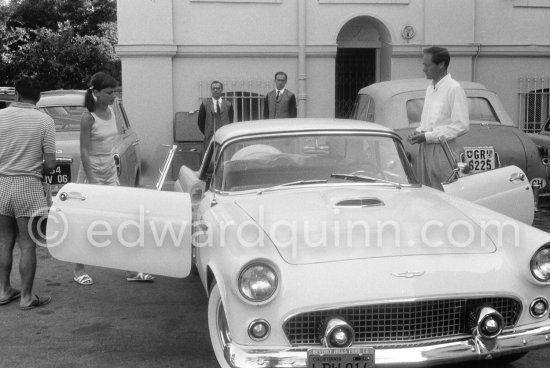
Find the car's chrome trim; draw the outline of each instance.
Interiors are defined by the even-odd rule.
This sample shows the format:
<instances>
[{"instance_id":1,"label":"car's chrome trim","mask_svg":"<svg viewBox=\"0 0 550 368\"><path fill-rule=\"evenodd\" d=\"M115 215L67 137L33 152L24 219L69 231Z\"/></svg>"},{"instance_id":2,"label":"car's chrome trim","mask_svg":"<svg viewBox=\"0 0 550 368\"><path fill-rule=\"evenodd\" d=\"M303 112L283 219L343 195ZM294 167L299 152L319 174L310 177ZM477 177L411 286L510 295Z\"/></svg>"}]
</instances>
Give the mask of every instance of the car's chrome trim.
<instances>
[{"instance_id":1,"label":"car's chrome trim","mask_svg":"<svg viewBox=\"0 0 550 368\"><path fill-rule=\"evenodd\" d=\"M440 294L429 297L415 298L405 298L401 299L397 298L393 299L375 300L365 303L364 301L360 302L347 304L346 307L351 307L366 306L380 304L405 303L408 302L433 301L440 299L448 299L450 295L438 295ZM473 294L458 294L453 297L455 299L459 298L470 299L487 298L498 297L514 299L522 306L523 304L517 295L500 293L475 293ZM299 310L286 316L283 321L283 325L291 319L298 315L309 312L320 312L337 308L333 304L309 309ZM519 313L520 315L524 312L522 307Z\"/></svg>"},{"instance_id":2,"label":"car's chrome trim","mask_svg":"<svg viewBox=\"0 0 550 368\"><path fill-rule=\"evenodd\" d=\"M536 298L531 302L529 306L529 310L530 314L533 318L540 319L547 316L548 310L548 304L549 306L547 299L543 297L540 297ZM541 315L537 315L533 314L532 309L533 305L540 300L544 301L545 305L547 306L545 312L542 314Z\"/></svg>"},{"instance_id":3,"label":"car's chrome trim","mask_svg":"<svg viewBox=\"0 0 550 368\"><path fill-rule=\"evenodd\" d=\"M503 355L521 352L550 346L550 325L541 327L521 329L502 334L495 340L496 344L489 350L480 342L472 337L459 341L415 347L397 348L379 348L375 350L375 361L377 367L389 366L422 367L437 364L451 363L465 361L496 358ZM295 348L289 347L259 346L253 347L240 345L230 342L225 347L225 356L230 366L236 368L267 367L307 367L307 347L299 347Z\"/></svg>"}]
</instances>

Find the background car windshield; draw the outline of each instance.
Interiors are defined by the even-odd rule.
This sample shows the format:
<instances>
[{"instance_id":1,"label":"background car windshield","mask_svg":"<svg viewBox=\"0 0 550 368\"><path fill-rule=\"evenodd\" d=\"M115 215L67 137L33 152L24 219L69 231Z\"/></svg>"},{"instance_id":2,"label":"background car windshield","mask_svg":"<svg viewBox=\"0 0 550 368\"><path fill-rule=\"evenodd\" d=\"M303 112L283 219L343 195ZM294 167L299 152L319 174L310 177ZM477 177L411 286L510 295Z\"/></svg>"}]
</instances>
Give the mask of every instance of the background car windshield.
<instances>
[{"instance_id":1,"label":"background car windshield","mask_svg":"<svg viewBox=\"0 0 550 368\"><path fill-rule=\"evenodd\" d=\"M342 179L330 178L332 173L367 176L372 178L404 184L416 182L409 175L404 165L408 165L399 146L393 138L385 136L363 135L315 135L284 137L269 137L238 141L227 146L222 152L216 168L214 187L226 191L238 191L264 188L286 183L304 180L326 180L330 182L342 182Z\"/></svg>"},{"instance_id":2,"label":"background car windshield","mask_svg":"<svg viewBox=\"0 0 550 368\"><path fill-rule=\"evenodd\" d=\"M373 98L369 95L358 95L357 99L355 103L354 108L351 114L352 119L359 120L374 122L375 114L375 102Z\"/></svg>"},{"instance_id":3,"label":"background car windshield","mask_svg":"<svg viewBox=\"0 0 550 368\"><path fill-rule=\"evenodd\" d=\"M68 131L80 131L80 125L81 117L84 112L88 111L85 107L81 106L50 106L40 108L40 110L46 113L52 117L55 123L55 127L57 132Z\"/></svg>"},{"instance_id":4,"label":"background car windshield","mask_svg":"<svg viewBox=\"0 0 550 368\"><path fill-rule=\"evenodd\" d=\"M476 121L487 122L500 123L494 110L490 103L487 99L479 97L469 97L467 98L469 109L469 117L470 121ZM407 114L410 125L419 125L421 120L421 116L424 103L424 98L417 98L406 101Z\"/></svg>"}]
</instances>

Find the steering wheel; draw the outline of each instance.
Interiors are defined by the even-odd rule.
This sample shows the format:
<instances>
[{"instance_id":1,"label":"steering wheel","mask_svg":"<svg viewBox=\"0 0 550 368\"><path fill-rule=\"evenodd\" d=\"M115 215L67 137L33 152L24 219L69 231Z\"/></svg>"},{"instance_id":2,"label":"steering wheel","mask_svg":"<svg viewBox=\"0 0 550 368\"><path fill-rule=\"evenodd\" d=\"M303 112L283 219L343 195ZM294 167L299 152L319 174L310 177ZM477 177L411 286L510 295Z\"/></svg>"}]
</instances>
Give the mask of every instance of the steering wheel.
<instances>
[{"instance_id":1,"label":"steering wheel","mask_svg":"<svg viewBox=\"0 0 550 368\"><path fill-rule=\"evenodd\" d=\"M362 175L369 176L377 178L383 178L384 176L383 172L375 165L371 163L367 162L363 162L362 164L361 162L361 168L362 169L353 171L350 175Z\"/></svg>"}]
</instances>

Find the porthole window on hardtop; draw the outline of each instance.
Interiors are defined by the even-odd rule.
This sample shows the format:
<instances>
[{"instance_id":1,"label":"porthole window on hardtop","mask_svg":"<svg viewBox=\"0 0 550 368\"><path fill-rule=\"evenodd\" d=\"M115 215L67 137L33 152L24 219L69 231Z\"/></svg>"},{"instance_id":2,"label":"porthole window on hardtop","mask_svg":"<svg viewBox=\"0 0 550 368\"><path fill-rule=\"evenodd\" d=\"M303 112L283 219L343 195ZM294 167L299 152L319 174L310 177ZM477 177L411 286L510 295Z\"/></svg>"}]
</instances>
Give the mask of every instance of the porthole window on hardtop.
<instances>
[{"instance_id":1,"label":"porthole window on hardtop","mask_svg":"<svg viewBox=\"0 0 550 368\"><path fill-rule=\"evenodd\" d=\"M486 98L476 97L468 97L469 113L469 117L470 121L476 121L498 123L500 122L491 104ZM420 123L424 101L423 97L409 100L406 103L407 114L409 123L411 125Z\"/></svg>"},{"instance_id":2,"label":"porthole window on hardtop","mask_svg":"<svg viewBox=\"0 0 550 368\"><path fill-rule=\"evenodd\" d=\"M361 120L365 121L374 122L375 114L375 100L369 95L363 94L358 96L352 114L352 118L356 120Z\"/></svg>"}]
</instances>

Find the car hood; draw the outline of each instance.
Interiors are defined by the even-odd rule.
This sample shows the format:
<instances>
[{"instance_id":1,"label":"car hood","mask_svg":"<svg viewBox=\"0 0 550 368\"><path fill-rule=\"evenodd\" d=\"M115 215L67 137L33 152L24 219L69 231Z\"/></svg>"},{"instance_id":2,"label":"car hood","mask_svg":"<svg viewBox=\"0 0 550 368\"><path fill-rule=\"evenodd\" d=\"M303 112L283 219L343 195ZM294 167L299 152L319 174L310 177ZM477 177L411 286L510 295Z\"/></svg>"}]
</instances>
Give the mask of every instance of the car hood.
<instances>
[{"instance_id":1,"label":"car hood","mask_svg":"<svg viewBox=\"0 0 550 368\"><path fill-rule=\"evenodd\" d=\"M258 225L271 240L284 260L292 264L302 264L382 257L419 255L491 253L495 251L495 246L478 224L446 199L446 194L428 188L381 188L371 189L322 187L310 188L279 190L236 200L236 204Z\"/></svg>"}]
</instances>

